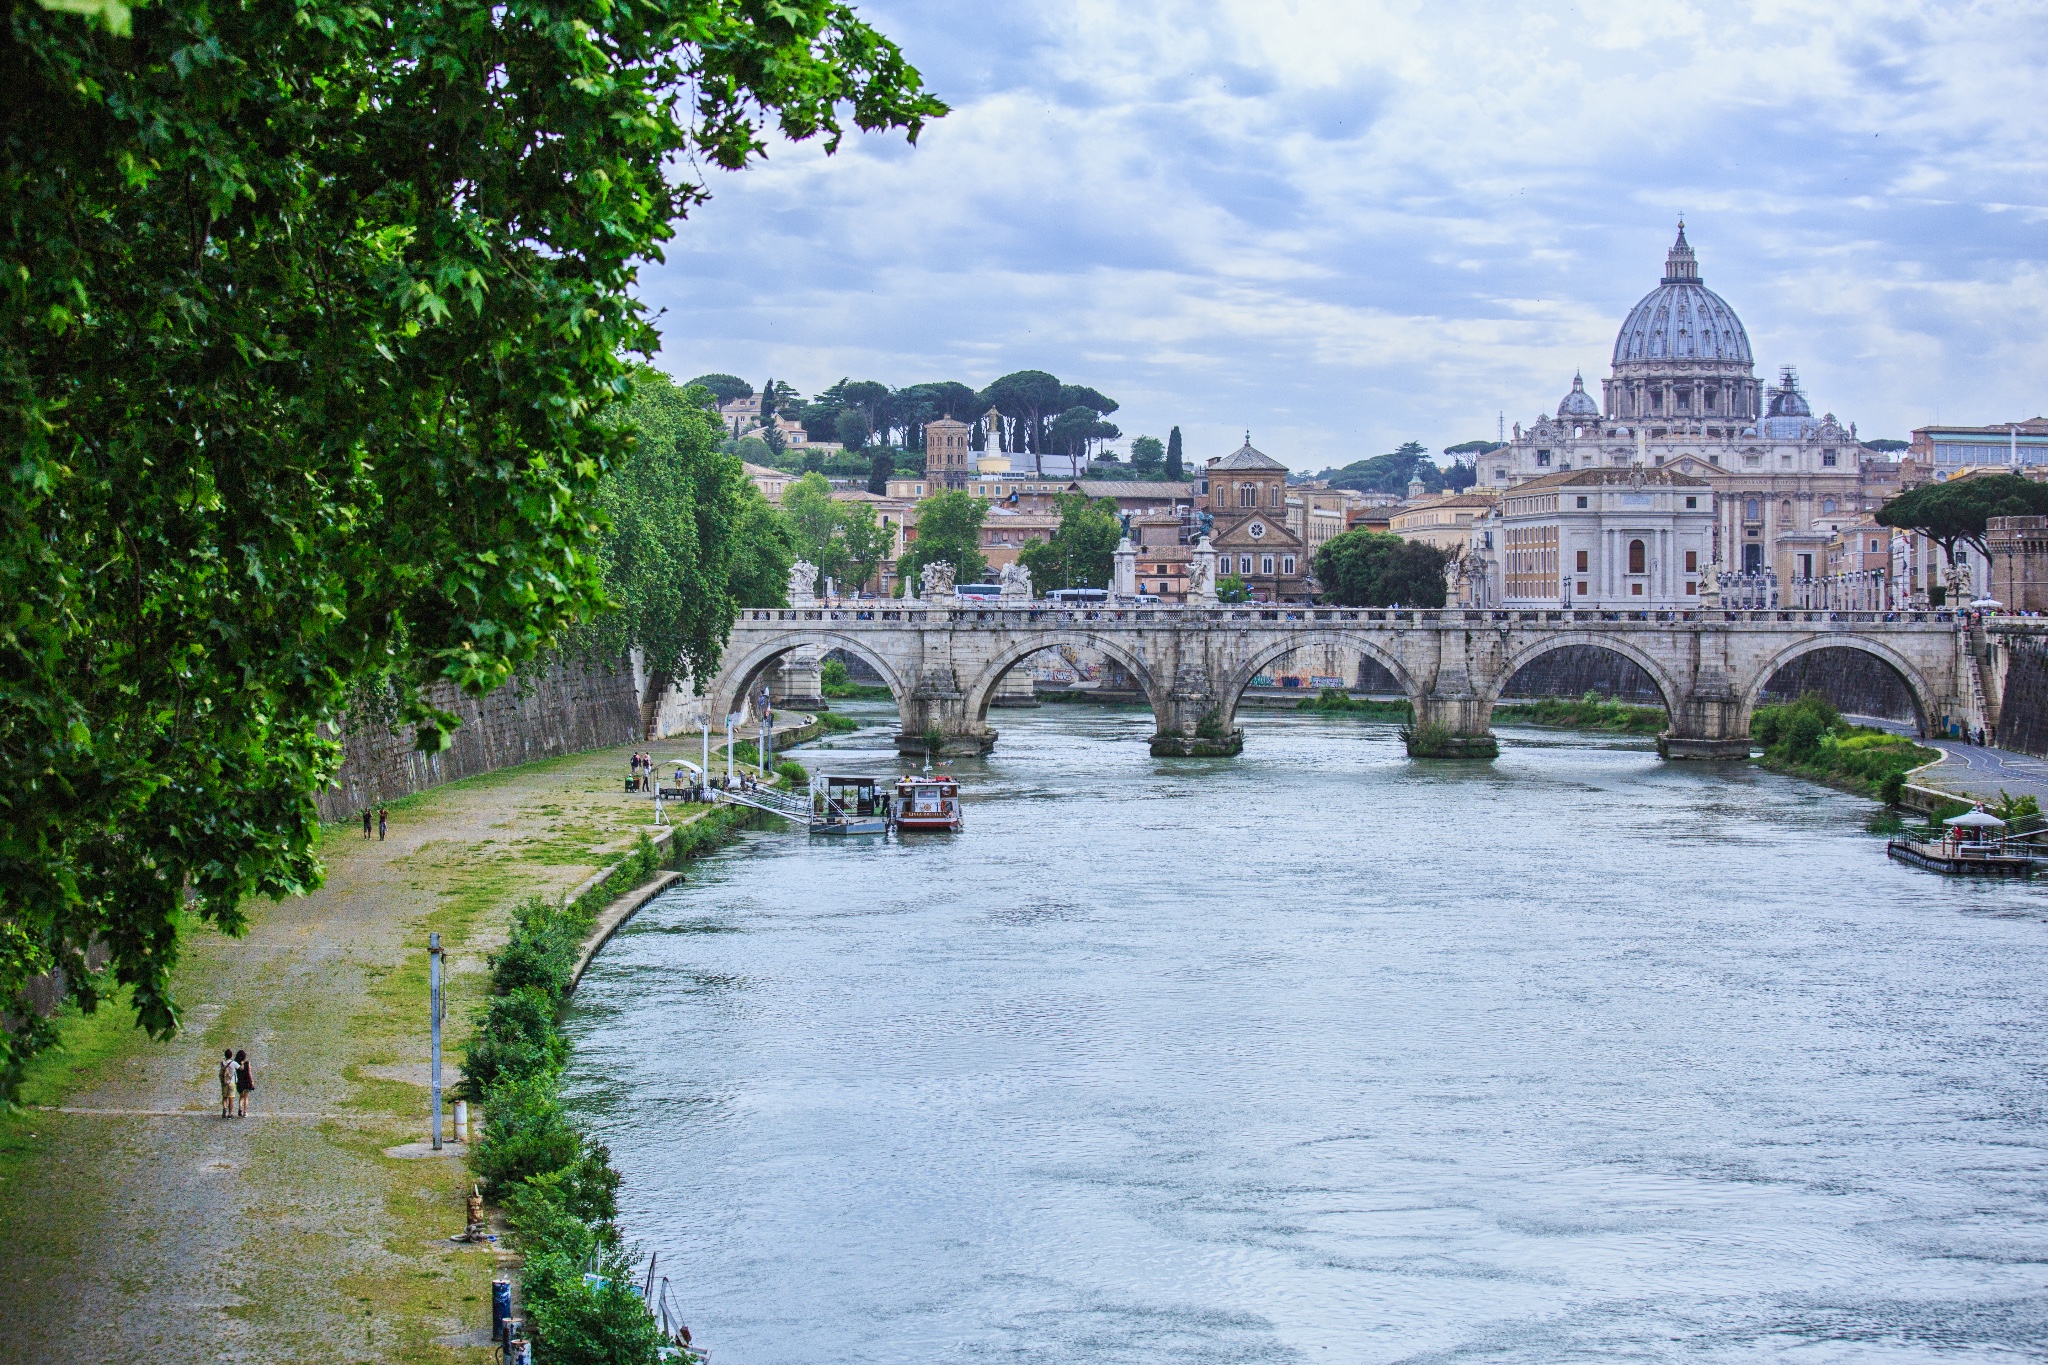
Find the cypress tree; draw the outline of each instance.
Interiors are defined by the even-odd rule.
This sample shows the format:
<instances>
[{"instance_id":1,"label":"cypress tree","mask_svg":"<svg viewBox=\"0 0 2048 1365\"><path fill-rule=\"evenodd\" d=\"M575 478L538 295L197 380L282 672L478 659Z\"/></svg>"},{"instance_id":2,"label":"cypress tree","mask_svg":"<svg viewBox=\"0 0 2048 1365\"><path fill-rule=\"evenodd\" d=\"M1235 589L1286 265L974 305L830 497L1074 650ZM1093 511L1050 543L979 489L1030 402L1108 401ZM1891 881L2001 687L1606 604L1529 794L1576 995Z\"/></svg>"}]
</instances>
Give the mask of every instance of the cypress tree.
<instances>
[{"instance_id":1,"label":"cypress tree","mask_svg":"<svg viewBox=\"0 0 2048 1365\"><path fill-rule=\"evenodd\" d=\"M774 414L775 390L774 386L775 382L771 379L764 384L761 390L761 402L760 415L764 424L772 422Z\"/></svg>"},{"instance_id":2,"label":"cypress tree","mask_svg":"<svg viewBox=\"0 0 2048 1365\"><path fill-rule=\"evenodd\" d=\"M1178 426L1174 426L1170 432L1165 460L1165 477L1167 481L1178 482L1184 478L1183 452L1182 438Z\"/></svg>"},{"instance_id":3,"label":"cypress tree","mask_svg":"<svg viewBox=\"0 0 2048 1365\"><path fill-rule=\"evenodd\" d=\"M887 484L894 471L893 452L885 446L876 450L871 461L871 468L866 490L871 494L882 495L887 494Z\"/></svg>"}]
</instances>

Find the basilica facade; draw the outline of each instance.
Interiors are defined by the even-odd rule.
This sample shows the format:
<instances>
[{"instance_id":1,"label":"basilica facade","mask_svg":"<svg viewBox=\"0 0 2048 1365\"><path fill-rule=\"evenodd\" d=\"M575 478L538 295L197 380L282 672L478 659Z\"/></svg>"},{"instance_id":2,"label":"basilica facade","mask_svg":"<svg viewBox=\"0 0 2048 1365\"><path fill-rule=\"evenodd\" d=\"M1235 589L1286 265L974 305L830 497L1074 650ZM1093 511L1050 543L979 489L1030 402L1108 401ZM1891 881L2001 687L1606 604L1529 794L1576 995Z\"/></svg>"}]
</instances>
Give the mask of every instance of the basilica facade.
<instances>
[{"instance_id":1,"label":"basilica facade","mask_svg":"<svg viewBox=\"0 0 2048 1365\"><path fill-rule=\"evenodd\" d=\"M1844 428L1831 413L1817 419L1789 366L1768 386L1757 378L1747 330L1729 304L1706 286L1682 222L1659 283L1632 308L1615 339L1610 371L1597 402L1578 375L1555 411L1526 427L1517 422L1511 442L1477 458L1478 488L1500 491L1569 471L1642 467L1700 480L1713 490L1715 507L1711 572L1770 576L1780 583L1827 573L1827 545L1836 527L1875 507L1892 463L1863 451L1852 424Z\"/></svg>"}]
</instances>

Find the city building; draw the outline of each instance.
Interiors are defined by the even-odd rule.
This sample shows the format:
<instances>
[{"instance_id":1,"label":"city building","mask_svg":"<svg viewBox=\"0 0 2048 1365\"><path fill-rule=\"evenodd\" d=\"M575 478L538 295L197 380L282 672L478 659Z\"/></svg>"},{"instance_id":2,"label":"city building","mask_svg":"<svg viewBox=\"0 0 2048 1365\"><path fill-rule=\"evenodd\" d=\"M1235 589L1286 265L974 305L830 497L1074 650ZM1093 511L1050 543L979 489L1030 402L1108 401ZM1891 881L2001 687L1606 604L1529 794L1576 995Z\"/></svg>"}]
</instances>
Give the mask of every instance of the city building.
<instances>
[{"instance_id":1,"label":"city building","mask_svg":"<svg viewBox=\"0 0 2048 1365\"><path fill-rule=\"evenodd\" d=\"M1209 537L1217 553L1218 580L1231 574L1243 579L1256 602L1298 602L1312 599L1306 549L1301 537L1287 527L1286 466L1252 447L1247 433L1244 445L1229 455L1210 459L1196 481L1195 498L1197 509L1209 511L1214 523Z\"/></svg>"},{"instance_id":2,"label":"city building","mask_svg":"<svg viewBox=\"0 0 2048 1365\"><path fill-rule=\"evenodd\" d=\"M1991 552L1989 595L2010 612L2048 612L2048 516L1989 517L1986 540Z\"/></svg>"},{"instance_id":3,"label":"city building","mask_svg":"<svg viewBox=\"0 0 2048 1365\"><path fill-rule=\"evenodd\" d=\"M742 462L745 474L761 492L768 502L780 506L784 491L789 483L800 476L789 472L748 462Z\"/></svg>"},{"instance_id":4,"label":"city building","mask_svg":"<svg viewBox=\"0 0 2048 1365\"><path fill-rule=\"evenodd\" d=\"M1350 529L1349 519L1352 512L1365 506L1367 495L1353 489L1333 489L1321 481L1306 481L1288 485L1286 500L1289 528L1301 539L1311 563L1316 552L1328 541Z\"/></svg>"},{"instance_id":5,"label":"city building","mask_svg":"<svg viewBox=\"0 0 2048 1365\"><path fill-rule=\"evenodd\" d=\"M1155 596L1168 603L1184 603L1187 598L1189 572L1192 562L1192 547L1185 543L1186 520L1176 512L1138 512L1133 518L1133 539L1137 551L1136 574L1137 591L1142 595Z\"/></svg>"},{"instance_id":6,"label":"city building","mask_svg":"<svg viewBox=\"0 0 2048 1365\"><path fill-rule=\"evenodd\" d=\"M1497 496L1491 493L1469 492L1424 496L1391 510L1388 530L1404 539L1429 544L1454 558L1466 549L1474 523L1485 518L1497 506Z\"/></svg>"},{"instance_id":7,"label":"city building","mask_svg":"<svg viewBox=\"0 0 2048 1365\"><path fill-rule=\"evenodd\" d=\"M1061 520L1057 511L1014 510L1001 505L991 506L979 531L979 547L988 565L990 579L1003 567L1018 561L1024 547L1034 542L1047 541L1058 528Z\"/></svg>"},{"instance_id":8,"label":"city building","mask_svg":"<svg viewBox=\"0 0 2048 1365\"><path fill-rule=\"evenodd\" d=\"M1942 481L1968 467L2048 465L2048 418L2038 417L2024 421L1990 426L1929 426L1913 430L1906 458L1916 467L1908 477L1913 482Z\"/></svg>"},{"instance_id":9,"label":"city building","mask_svg":"<svg viewBox=\"0 0 2048 1365\"><path fill-rule=\"evenodd\" d=\"M1517 484L1494 505L1483 522L1471 526L1466 577L1469 598L1477 605L1514 609L1547 606L1602 609L1659 610L1697 607L1710 569L1715 520L1712 484L1671 467L1632 466L1624 469L1598 467L1559 472Z\"/></svg>"},{"instance_id":10,"label":"city building","mask_svg":"<svg viewBox=\"0 0 2048 1365\"><path fill-rule=\"evenodd\" d=\"M923 430L925 449L925 477L932 485L950 488L962 487L979 474L975 466L976 454L970 448L969 440L973 427L948 417L925 423Z\"/></svg>"},{"instance_id":11,"label":"city building","mask_svg":"<svg viewBox=\"0 0 2048 1365\"><path fill-rule=\"evenodd\" d=\"M1556 409L1526 428L1518 422L1508 444L1475 457L1481 488L1506 489L1568 471L1668 467L1711 484L1720 513L1709 563L1727 571L1788 580L1825 562L1829 519L1875 510L1889 461L1868 459L1852 424L1845 428L1831 413L1816 419L1790 365L1768 389L1756 378L1749 338L1733 308L1707 287L1682 223L1659 283L1629 312L1616 337L1602 401L1595 401L1578 375ZM1875 482L1865 487L1866 464Z\"/></svg>"}]
</instances>

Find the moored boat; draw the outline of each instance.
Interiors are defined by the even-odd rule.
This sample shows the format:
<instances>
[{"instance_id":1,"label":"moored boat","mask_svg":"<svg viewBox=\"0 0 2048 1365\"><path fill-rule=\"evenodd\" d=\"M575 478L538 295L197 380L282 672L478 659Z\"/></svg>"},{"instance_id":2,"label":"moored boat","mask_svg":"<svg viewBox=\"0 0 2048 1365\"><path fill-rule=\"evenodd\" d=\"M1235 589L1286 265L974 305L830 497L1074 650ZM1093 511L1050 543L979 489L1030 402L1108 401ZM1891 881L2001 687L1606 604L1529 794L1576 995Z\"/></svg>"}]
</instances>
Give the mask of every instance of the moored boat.
<instances>
[{"instance_id":1,"label":"moored boat","mask_svg":"<svg viewBox=\"0 0 2048 1365\"><path fill-rule=\"evenodd\" d=\"M867 834L886 833L891 822L890 798L882 785L883 780L875 777L819 774L813 777L811 787L811 814L808 826L810 832L824 834Z\"/></svg>"},{"instance_id":2,"label":"moored boat","mask_svg":"<svg viewBox=\"0 0 2048 1365\"><path fill-rule=\"evenodd\" d=\"M903 776L896 784L894 819L900 831L958 831L962 826L958 781L948 776Z\"/></svg>"}]
</instances>

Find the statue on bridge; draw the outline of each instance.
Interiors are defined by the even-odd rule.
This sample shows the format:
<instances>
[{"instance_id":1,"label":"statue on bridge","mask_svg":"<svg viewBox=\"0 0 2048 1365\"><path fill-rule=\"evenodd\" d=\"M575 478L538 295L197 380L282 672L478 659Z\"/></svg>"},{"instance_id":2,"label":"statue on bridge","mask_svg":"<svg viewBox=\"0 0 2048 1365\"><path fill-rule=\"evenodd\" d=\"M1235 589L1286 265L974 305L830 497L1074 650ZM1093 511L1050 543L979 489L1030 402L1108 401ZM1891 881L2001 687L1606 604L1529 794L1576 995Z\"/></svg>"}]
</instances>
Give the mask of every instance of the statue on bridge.
<instances>
[{"instance_id":1,"label":"statue on bridge","mask_svg":"<svg viewBox=\"0 0 2048 1365\"><path fill-rule=\"evenodd\" d=\"M1033 594L1030 570L1019 562L1003 566L1000 572L1001 600L1006 603L1019 601L1028 602L1032 600Z\"/></svg>"},{"instance_id":2,"label":"statue on bridge","mask_svg":"<svg viewBox=\"0 0 2048 1365\"><path fill-rule=\"evenodd\" d=\"M788 598L792 607L809 606L816 604L816 585L819 575L819 567L800 559L790 568L787 586Z\"/></svg>"},{"instance_id":3,"label":"statue on bridge","mask_svg":"<svg viewBox=\"0 0 2048 1365\"><path fill-rule=\"evenodd\" d=\"M951 563L940 561L923 565L920 576L921 596L928 601L953 595L955 583L955 568Z\"/></svg>"}]
</instances>

